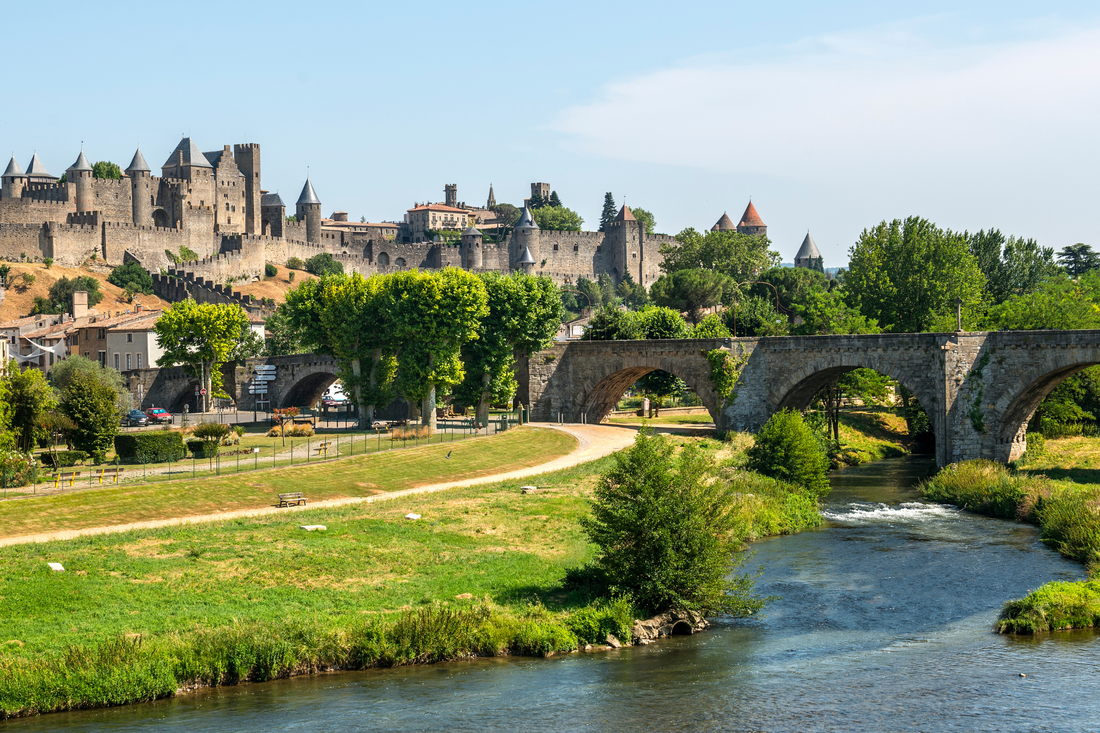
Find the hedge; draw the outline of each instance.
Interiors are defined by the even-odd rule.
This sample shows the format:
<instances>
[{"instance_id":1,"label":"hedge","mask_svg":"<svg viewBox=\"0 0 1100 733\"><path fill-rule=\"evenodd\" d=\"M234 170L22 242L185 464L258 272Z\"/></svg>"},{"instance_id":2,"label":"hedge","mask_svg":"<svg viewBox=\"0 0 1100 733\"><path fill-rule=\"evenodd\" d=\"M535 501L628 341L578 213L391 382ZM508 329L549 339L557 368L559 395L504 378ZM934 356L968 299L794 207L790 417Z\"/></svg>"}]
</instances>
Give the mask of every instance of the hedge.
<instances>
[{"instance_id":1,"label":"hedge","mask_svg":"<svg viewBox=\"0 0 1100 733\"><path fill-rule=\"evenodd\" d=\"M181 433L168 430L121 434L115 437L115 451L121 459L130 459L147 462L177 461L185 457L187 452L184 446Z\"/></svg>"},{"instance_id":2,"label":"hedge","mask_svg":"<svg viewBox=\"0 0 1100 733\"><path fill-rule=\"evenodd\" d=\"M192 453L195 458L212 458L219 455L220 449L219 441L213 440L199 440L191 439L186 442L187 449Z\"/></svg>"},{"instance_id":3,"label":"hedge","mask_svg":"<svg viewBox=\"0 0 1100 733\"><path fill-rule=\"evenodd\" d=\"M50 452L44 452L40 454L41 464L48 467L71 467L86 460L90 455L86 452L77 450L67 451L58 451L56 455L58 466L54 466L54 455Z\"/></svg>"}]
</instances>

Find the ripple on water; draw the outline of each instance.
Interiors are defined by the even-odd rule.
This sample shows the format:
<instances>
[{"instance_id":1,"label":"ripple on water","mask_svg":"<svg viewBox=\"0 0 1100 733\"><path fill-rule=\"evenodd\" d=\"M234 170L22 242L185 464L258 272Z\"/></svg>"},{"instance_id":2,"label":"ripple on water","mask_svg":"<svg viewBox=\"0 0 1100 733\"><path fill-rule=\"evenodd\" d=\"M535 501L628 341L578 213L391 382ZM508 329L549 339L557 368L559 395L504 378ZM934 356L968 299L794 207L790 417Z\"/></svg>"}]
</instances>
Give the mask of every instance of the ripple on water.
<instances>
[{"instance_id":1,"label":"ripple on water","mask_svg":"<svg viewBox=\"0 0 1100 733\"><path fill-rule=\"evenodd\" d=\"M821 515L826 519L833 522L849 524L896 523L914 523L940 521L957 516L961 510L956 507L948 505L930 504L919 502L907 502L892 505L883 503L865 502L851 502L843 506L831 506L821 510Z\"/></svg>"}]
</instances>

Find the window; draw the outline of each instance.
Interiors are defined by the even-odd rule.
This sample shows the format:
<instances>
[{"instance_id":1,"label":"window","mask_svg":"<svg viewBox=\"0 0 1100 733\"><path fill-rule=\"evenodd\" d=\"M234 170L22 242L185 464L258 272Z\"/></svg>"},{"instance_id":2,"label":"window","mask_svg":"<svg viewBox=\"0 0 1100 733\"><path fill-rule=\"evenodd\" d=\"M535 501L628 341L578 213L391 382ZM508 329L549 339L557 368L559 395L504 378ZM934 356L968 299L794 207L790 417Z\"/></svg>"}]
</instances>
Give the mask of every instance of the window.
<instances>
[{"instance_id":1,"label":"window","mask_svg":"<svg viewBox=\"0 0 1100 733\"><path fill-rule=\"evenodd\" d=\"M89 351L85 351L84 353L84 357L87 358L91 357L90 356L90 352Z\"/></svg>"},{"instance_id":2,"label":"window","mask_svg":"<svg viewBox=\"0 0 1100 733\"><path fill-rule=\"evenodd\" d=\"M136 358L136 365L137 369L142 369L142 355L141 353L137 353Z\"/></svg>"},{"instance_id":3,"label":"window","mask_svg":"<svg viewBox=\"0 0 1100 733\"><path fill-rule=\"evenodd\" d=\"M98 340L102 340L106 338L105 331L107 330L103 328L99 328L101 329L98 329L97 338Z\"/></svg>"},{"instance_id":4,"label":"window","mask_svg":"<svg viewBox=\"0 0 1100 733\"><path fill-rule=\"evenodd\" d=\"M98 361L102 367L107 367L107 352L102 350L98 351Z\"/></svg>"},{"instance_id":5,"label":"window","mask_svg":"<svg viewBox=\"0 0 1100 733\"><path fill-rule=\"evenodd\" d=\"M126 367L127 371L132 369L131 358L131 354L127 352L126 357Z\"/></svg>"},{"instance_id":6,"label":"window","mask_svg":"<svg viewBox=\"0 0 1100 733\"><path fill-rule=\"evenodd\" d=\"M85 330L85 341L88 341L90 338L90 330Z\"/></svg>"},{"instance_id":7,"label":"window","mask_svg":"<svg viewBox=\"0 0 1100 733\"><path fill-rule=\"evenodd\" d=\"M554 244L553 246L553 250L557 252L559 248L558 244Z\"/></svg>"},{"instance_id":8,"label":"window","mask_svg":"<svg viewBox=\"0 0 1100 733\"><path fill-rule=\"evenodd\" d=\"M574 244L573 249L574 252L578 252L579 250L579 246L576 244Z\"/></svg>"},{"instance_id":9,"label":"window","mask_svg":"<svg viewBox=\"0 0 1100 733\"><path fill-rule=\"evenodd\" d=\"M115 352L114 357L114 367L116 371L119 370L120 364L120 354Z\"/></svg>"},{"instance_id":10,"label":"window","mask_svg":"<svg viewBox=\"0 0 1100 733\"><path fill-rule=\"evenodd\" d=\"M133 334L131 333L127 333L127 343L132 343L133 341Z\"/></svg>"}]
</instances>

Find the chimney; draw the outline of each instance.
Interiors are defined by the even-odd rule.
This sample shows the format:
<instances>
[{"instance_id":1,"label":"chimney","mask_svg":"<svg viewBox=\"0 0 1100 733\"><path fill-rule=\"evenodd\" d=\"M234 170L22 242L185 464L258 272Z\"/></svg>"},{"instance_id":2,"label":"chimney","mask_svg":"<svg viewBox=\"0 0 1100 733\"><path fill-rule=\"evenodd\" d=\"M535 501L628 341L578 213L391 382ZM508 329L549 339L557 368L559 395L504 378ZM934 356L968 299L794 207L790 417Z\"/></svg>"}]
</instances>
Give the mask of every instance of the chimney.
<instances>
[{"instance_id":1,"label":"chimney","mask_svg":"<svg viewBox=\"0 0 1100 733\"><path fill-rule=\"evenodd\" d=\"M143 305L139 302L138 301L135 305L135 312L142 312L143 310Z\"/></svg>"},{"instance_id":2,"label":"chimney","mask_svg":"<svg viewBox=\"0 0 1100 733\"><path fill-rule=\"evenodd\" d=\"M88 317L88 295L87 291L75 291L73 294L73 306L72 313L74 320Z\"/></svg>"}]
</instances>

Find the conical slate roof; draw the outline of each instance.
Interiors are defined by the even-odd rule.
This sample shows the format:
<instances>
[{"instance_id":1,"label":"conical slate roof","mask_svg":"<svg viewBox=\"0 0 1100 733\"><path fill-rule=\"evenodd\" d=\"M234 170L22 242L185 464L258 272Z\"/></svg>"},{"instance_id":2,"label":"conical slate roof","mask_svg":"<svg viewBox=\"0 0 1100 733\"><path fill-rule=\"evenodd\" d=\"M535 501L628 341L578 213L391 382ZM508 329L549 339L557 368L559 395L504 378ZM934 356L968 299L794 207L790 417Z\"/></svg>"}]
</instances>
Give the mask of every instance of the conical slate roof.
<instances>
[{"instance_id":1,"label":"conical slate roof","mask_svg":"<svg viewBox=\"0 0 1100 733\"><path fill-rule=\"evenodd\" d=\"M315 204L320 205L321 203L308 177L299 198L296 203L299 205L308 204Z\"/></svg>"},{"instance_id":2,"label":"conical slate roof","mask_svg":"<svg viewBox=\"0 0 1100 733\"><path fill-rule=\"evenodd\" d=\"M131 162L126 169L126 173L135 172L151 172L151 170L147 164L139 148L138 148L135 153Z\"/></svg>"},{"instance_id":3,"label":"conical slate roof","mask_svg":"<svg viewBox=\"0 0 1100 733\"><path fill-rule=\"evenodd\" d=\"M496 205L496 201L492 184L490 184L490 188L487 201L486 208L491 208Z\"/></svg>"},{"instance_id":4,"label":"conical slate roof","mask_svg":"<svg viewBox=\"0 0 1100 733\"><path fill-rule=\"evenodd\" d=\"M43 177L54 178L45 168L39 157L34 153L31 161L27 170L27 177Z\"/></svg>"},{"instance_id":5,"label":"conical slate roof","mask_svg":"<svg viewBox=\"0 0 1100 733\"><path fill-rule=\"evenodd\" d=\"M524 252L517 264L524 265L532 265L536 262L530 251L529 247L525 246Z\"/></svg>"},{"instance_id":6,"label":"conical slate roof","mask_svg":"<svg viewBox=\"0 0 1100 733\"><path fill-rule=\"evenodd\" d=\"M182 165L187 166L206 168L213 168L209 161L190 137L184 137L174 150L166 162L163 167L170 167L176 165L177 161L177 153L182 152Z\"/></svg>"},{"instance_id":7,"label":"conical slate roof","mask_svg":"<svg viewBox=\"0 0 1100 733\"><path fill-rule=\"evenodd\" d=\"M616 221L636 221L636 219L629 208L624 204L620 210L616 218Z\"/></svg>"},{"instance_id":8,"label":"conical slate roof","mask_svg":"<svg viewBox=\"0 0 1100 733\"><path fill-rule=\"evenodd\" d=\"M753 204L750 200L738 226L757 227L763 227L765 225L756 210Z\"/></svg>"},{"instance_id":9,"label":"conical slate roof","mask_svg":"<svg viewBox=\"0 0 1100 733\"><path fill-rule=\"evenodd\" d=\"M525 207L523 212L514 229L540 229L534 219L530 209Z\"/></svg>"},{"instance_id":10,"label":"conical slate roof","mask_svg":"<svg viewBox=\"0 0 1100 733\"><path fill-rule=\"evenodd\" d=\"M726 231L736 229L734 222L728 217L728 214L724 212L722 216L712 228L711 231Z\"/></svg>"},{"instance_id":11,"label":"conical slate roof","mask_svg":"<svg viewBox=\"0 0 1100 733\"><path fill-rule=\"evenodd\" d=\"M81 151L77 160L66 170L75 172L84 171L91 171L92 168L88 160L82 150Z\"/></svg>"},{"instance_id":12,"label":"conical slate roof","mask_svg":"<svg viewBox=\"0 0 1100 733\"><path fill-rule=\"evenodd\" d=\"M466 229L462 231L461 236L482 236L482 234L475 226L471 226Z\"/></svg>"},{"instance_id":13,"label":"conical slate roof","mask_svg":"<svg viewBox=\"0 0 1100 733\"><path fill-rule=\"evenodd\" d=\"M7 167L2 175L3 178L16 177L21 177L25 174L13 156L10 160Z\"/></svg>"},{"instance_id":14,"label":"conical slate roof","mask_svg":"<svg viewBox=\"0 0 1100 733\"><path fill-rule=\"evenodd\" d=\"M822 259L822 256L809 232L808 231L795 258L796 262L802 260L811 258L816 259Z\"/></svg>"}]
</instances>

